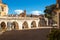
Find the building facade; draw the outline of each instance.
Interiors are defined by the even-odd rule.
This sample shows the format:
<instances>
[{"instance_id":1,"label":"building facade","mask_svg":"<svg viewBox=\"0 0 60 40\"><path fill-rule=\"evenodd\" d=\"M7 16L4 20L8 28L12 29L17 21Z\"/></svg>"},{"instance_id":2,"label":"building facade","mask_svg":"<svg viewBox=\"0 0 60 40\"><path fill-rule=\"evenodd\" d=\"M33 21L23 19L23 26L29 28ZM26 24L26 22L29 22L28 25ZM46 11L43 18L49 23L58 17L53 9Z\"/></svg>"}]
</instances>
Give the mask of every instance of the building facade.
<instances>
[{"instance_id":1,"label":"building facade","mask_svg":"<svg viewBox=\"0 0 60 40\"><path fill-rule=\"evenodd\" d=\"M4 5L1 0L0 1L0 16L6 16L8 13L8 7L5 3Z\"/></svg>"},{"instance_id":2,"label":"building facade","mask_svg":"<svg viewBox=\"0 0 60 40\"><path fill-rule=\"evenodd\" d=\"M56 9L54 9L52 13L54 14L53 20L54 18L55 22L56 20L57 28L60 29L60 0L56 0Z\"/></svg>"},{"instance_id":3,"label":"building facade","mask_svg":"<svg viewBox=\"0 0 60 40\"><path fill-rule=\"evenodd\" d=\"M40 24L39 25L40 20L39 17L27 17L26 14L26 10L23 10L25 11L18 16L8 16L8 5L2 3L2 1L0 0L0 29L3 30L1 29L6 30L18 30L29 29L33 29L41 27L39 26ZM46 25L48 25L48 20L45 21L47 21Z\"/></svg>"}]
</instances>

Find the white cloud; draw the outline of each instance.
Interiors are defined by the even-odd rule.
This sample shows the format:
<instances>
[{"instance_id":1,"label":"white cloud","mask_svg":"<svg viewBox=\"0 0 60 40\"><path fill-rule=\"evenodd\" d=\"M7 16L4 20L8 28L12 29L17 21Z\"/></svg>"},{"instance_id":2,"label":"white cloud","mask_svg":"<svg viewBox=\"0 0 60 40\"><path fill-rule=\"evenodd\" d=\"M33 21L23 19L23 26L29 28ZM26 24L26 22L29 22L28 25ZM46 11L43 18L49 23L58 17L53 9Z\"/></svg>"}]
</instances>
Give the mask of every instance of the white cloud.
<instances>
[{"instance_id":1,"label":"white cloud","mask_svg":"<svg viewBox=\"0 0 60 40\"><path fill-rule=\"evenodd\" d=\"M25 11L21 10L14 10L15 13L19 14Z\"/></svg>"},{"instance_id":2,"label":"white cloud","mask_svg":"<svg viewBox=\"0 0 60 40\"><path fill-rule=\"evenodd\" d=\"M42 11L32 11L31 13L34 15L39 15L43 13Z\"/></svg>"},{"instance_id":3,"label":"white cloud","mask_svg":"<svg viewBox=\"0 0 60 40\"><path fill-rule=\"evenodd\" d=\"M36 10L29 13L32 13L34 15L39 15L44 13L41 11ZM20 14L20 13L24 12L24 10L16 9L18 10L14 10L14 11L16 14Z\"/></svg>"}]
</instances>

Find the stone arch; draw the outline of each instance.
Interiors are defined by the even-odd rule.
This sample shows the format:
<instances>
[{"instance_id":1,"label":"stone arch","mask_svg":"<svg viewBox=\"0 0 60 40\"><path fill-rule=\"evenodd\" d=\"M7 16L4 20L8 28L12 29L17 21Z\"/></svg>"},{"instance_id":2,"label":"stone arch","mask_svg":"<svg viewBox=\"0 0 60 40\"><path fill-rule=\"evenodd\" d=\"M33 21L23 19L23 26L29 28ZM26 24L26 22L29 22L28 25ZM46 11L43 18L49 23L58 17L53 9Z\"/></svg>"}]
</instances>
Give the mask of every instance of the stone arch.
<instances>
[{"instance_id":1,"label":"stone arch","mask_svg":"<svg viewBox=\"0 0 60 40\"><path fill-rule=\"evenodd\" d=\"M22 25L22 29L28 28L28 24L25 20L24 23Z\"/></svg>"},{"instance_id":2,"label":"stone arch","mask_svg":"<svg viewBox=\"0 0 60 40\"><path fill-rule=\"evenodd\" d=\"M36 26L36 22L34 21L32 21L31 26L31 28L35 28Z\"/></svg>"},{"instance_id":3,"label":"stone arch","mask_svg":"<svg viewBox=\"0 0 60 40\"><path fill-rule=\"evenodd\" d=\"M2 29L6 29L6 23L5 22L1 22L1 27Z\"/></svg>"},{"instance_id":4,"label":"stone arch","mask_svg":"<svg viewBox=\"0 0 60 40\"><path fill-rule=\"evenodd\" d=\"M18 30L19 30L19 26L17 22L15 21L11 23L12 25L12 29L15 30L13 29Z\"/></svg>"},{"instance_id":5,"label":"stone arch","mask_svg":"<svg viewBox=\"0 0 60 40\"><path fill-rule=\"evenodd\" d=\"M43 18L42 17L38 23L38 27L45 27L46 25L46 20Z\"/></svg>"}]
</instances>

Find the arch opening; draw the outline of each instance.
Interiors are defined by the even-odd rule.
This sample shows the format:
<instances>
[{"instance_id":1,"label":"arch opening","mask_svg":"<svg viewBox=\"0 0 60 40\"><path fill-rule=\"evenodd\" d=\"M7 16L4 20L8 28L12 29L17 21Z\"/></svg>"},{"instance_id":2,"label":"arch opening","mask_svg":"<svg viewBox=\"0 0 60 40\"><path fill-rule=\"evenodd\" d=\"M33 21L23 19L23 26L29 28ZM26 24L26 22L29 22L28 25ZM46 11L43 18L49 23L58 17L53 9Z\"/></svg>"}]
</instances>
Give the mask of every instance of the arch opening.
<instances>
[{"instance_id":1,"label":"arch opening","mask_svg":"<svg viewBox=\"0 0 60 40\"><path fill-rule=\"evenodd\" d=\"M34 20L31 24L31 28L35 28L36 26L36 22Z\"/></svg>"},{"instance_id":2,"label":"arch opening","mask_svg":"<svg viewBox=\"0 0 60 40\"><path fill-rule=\"evenodd\" d=\"M1 27L2 29L6 29L6 25L5 22L1 22Z\"/></svg>"},{"instance_id":3,"label":"arch opening","mask_svg":"<svg viewBox=\"0 0 60 40\"><path fill-rule=\"evenodd\" d=\"M12 25L12 29L15 30L13 29L18 30L19 28L19 26L17 22L13 22Z\"/></svg>"},{"instance_id":4,"label":"arch opening","mask_svg":"<svg viewBox=\"0 0 60 40\"><path fill-rule=\"evenodd\" d=\"M40 19L40 21L38 23L38 27L43 27L47 26L47 23L45 19L44 18Z\"/></svg>"},{"instance_id":5,"label":"arch opening","mask_svg":"<svg viewBox=\"0 0 60 40\"><path fill-rule=\"evenodd\" d=\"M25 21L22 25L22 29L24 29L28 28L28 23Z\"/></svg>"}]
</instances>

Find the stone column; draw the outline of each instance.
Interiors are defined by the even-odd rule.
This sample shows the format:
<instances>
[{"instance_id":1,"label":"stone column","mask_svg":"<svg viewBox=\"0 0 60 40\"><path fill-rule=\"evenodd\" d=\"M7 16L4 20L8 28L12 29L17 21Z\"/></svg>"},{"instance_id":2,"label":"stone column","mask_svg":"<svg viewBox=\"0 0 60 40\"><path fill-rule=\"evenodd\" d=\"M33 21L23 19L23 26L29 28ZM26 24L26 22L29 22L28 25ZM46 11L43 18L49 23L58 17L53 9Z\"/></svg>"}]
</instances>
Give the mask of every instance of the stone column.
<instances>
[{"instance_id":1,"label":"stone column","mask_svg":"<svg viewBox=\"0 0 60 40\"><path fill-rule=\"evenodd\" d=\"M38 27L38 23L39 21L37 19L36 23L37 29Z\"/></svg>"},{"instance_id":2,"label":"stone column","mask_svg":"<svg viewBox=\"0 0 60 40\"><path fill-rule=\"evenodd\" d=\"M48 25L48 18L47 20L47 27Z\"/></svg>"},{"instance_id":3,"label":"stone column","mask_svg":"<svg viewBox=\"0 0 60 40\"><path fill-rule=\"evenodd\" d=\"M19 30L22 30L22 22L18 22L19 26Z\"/></svg>"},{"instance_id":4,"label":"stone column","mask_svg":"<svg viewBox=\"0 0 60 40\"><path fill-rule=\"evenodd\" d=\"M60 14L60 10L58 10L57 13L57 24L59 30L60 28L60 16L59 18Z\"/></svg>"},{"instance_id":5,"label":"stone column","mask_svg":"<svg viewBox=\"0 0 60 40\"><path fill-rule=\"evenodd\" d=\"M28 22L28 26L30 30L31 28L31 22Z\"/></svg>"}]
</instances>

